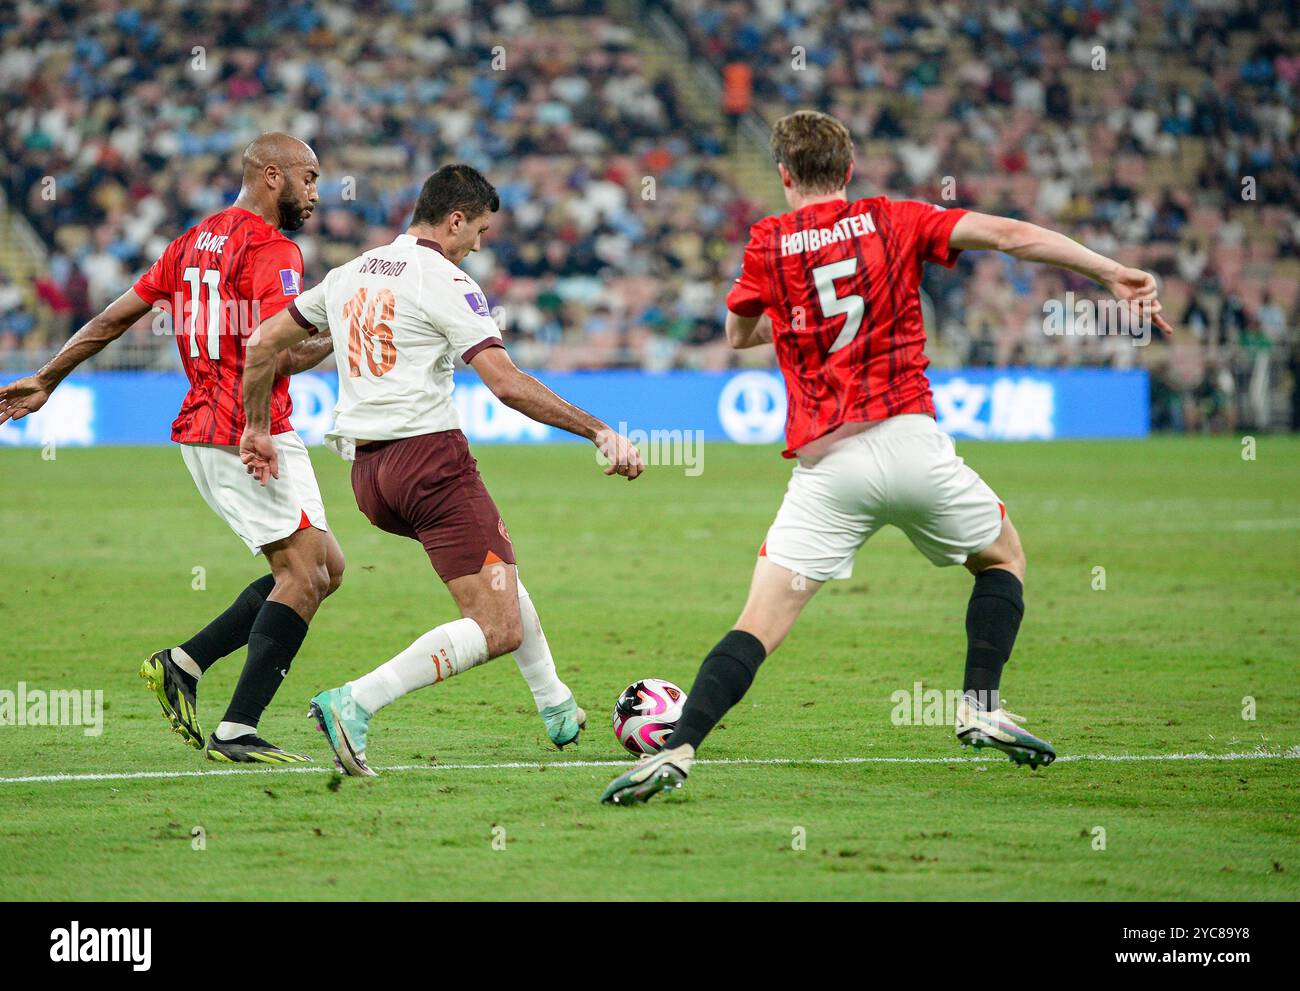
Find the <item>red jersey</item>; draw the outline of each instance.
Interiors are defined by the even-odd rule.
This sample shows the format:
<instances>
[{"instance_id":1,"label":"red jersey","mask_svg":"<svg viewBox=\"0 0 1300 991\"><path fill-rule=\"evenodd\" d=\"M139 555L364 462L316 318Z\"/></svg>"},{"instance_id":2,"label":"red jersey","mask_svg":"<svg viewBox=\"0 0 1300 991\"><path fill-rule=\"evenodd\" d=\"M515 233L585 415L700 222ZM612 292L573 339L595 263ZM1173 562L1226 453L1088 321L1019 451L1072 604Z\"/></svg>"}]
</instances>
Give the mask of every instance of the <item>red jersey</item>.
<instances>
[{"instance_id":1,"label":"red jersey","mask_svg":"<svg viewBox=\"0 0 1300 991\"><path fill-rule=\"evenodd\" d=\"M153 305L165 300L173 316L174 333L190 387L172 427L173 442L238 445L243 430L242 383L246 338L263 322L288 305L301 292L303 265L300 248L255 213L232 206L209 217L173 241L133 289L145 301ZM288 379L277 375L271 397L271 433L291 431Z\"/></svg>"},{"instance_id":2,"label":"red jersey","mask_svg":"<svg viewBox=\"0 0 1300 991\"><path fill-rule=\"evenodd\" d=\"M928 364L919 290L923 262L952 266L961 252L948 246L952 227L968 211L882 197L818 203L755 223L743 257L742 272L727 297L727 309L743 316L770 315L776 353L787 387L786 457L794 457L799 448L847 423L868 422L908 413L934 414L930 385L924 372Z\"/></svg>"}]
</instances>

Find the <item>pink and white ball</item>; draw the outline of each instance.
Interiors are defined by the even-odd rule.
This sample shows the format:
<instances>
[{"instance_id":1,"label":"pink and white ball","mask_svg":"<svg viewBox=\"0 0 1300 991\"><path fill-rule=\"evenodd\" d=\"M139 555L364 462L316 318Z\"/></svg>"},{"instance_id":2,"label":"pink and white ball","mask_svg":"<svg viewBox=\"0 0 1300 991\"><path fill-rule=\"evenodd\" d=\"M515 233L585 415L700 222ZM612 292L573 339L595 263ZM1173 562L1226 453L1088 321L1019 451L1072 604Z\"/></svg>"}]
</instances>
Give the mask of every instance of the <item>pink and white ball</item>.
<instances>
[{"instance_id":1,"label":"pink and white ball","mask_svg":"<svg viewBox=\"0 0 1300 991\"><path fill-rule=\"evenodd\" d=\"M663 679L645 679L629 686L618 698L613 715L613 730L620 743L629 751L637 756L653 754L660 751L681 717L687 694L674 684Z\"/></svg>"}]
</instances>

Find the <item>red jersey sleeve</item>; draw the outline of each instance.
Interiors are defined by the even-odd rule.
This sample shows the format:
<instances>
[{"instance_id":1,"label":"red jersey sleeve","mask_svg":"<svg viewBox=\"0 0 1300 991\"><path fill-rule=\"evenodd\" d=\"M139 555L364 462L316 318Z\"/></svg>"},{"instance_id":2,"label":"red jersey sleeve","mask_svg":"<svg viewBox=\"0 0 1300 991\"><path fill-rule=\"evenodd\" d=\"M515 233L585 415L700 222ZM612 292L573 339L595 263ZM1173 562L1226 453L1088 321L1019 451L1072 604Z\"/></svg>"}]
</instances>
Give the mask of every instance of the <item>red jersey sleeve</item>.
<instances>
[{"instance_id":1,"label":"red jersey sleeve","mask_svg":"<svg viewBox=\"0 0 1300 991\"><path fill-rule=\"evenodd\" d=\"M275 241L259 247L253 256L251 265L252 295L259 305L259 321L265 321L290 304L302 292L303 264L301 251L294 242L285 239Z\"/></svg>"},{"instance_id":2,"label":"red jersey sleeve","mask_svg":"<svg viewBox=\"0 0 1300 991\"><path fill-rule=\"evenodd\" d=\"M951 268L961 253L961 249L954 249L949 244L952 228L968 211L961 208L944 208L933 204L916 201L898 201L890 204L896 221L901 227L912 231L916 253L920 262L932 262Z\"/></svg>"},{"instance_id":3,"label":"red jersey sleeve","mask_svg":"<svg viewBox=\"0 0 1300 991\"><path fill-rule=\"evenodd\" d=\"M163 299L171 297L176 290L174 283L175 271L175 260L180 238L170 243L163 253L148 270L135 283L133 287L136 294L145 302L152 305Z\"/></svg>"},{"instance_id":4,"label":"red jersey sleeve","mask_svg":"<svg viewBox=\"0 0 1300 991\"><path fill-rule=\"evenodd\" d=\"M762 254L766 247L769 225L766 220L754 225L751 229L750 239L744 251L740 276L735 281L726 298L726 305L728 310L744 317L759 317L768 306L767 291L767 281Z\"/></svg>"}]
</instances>

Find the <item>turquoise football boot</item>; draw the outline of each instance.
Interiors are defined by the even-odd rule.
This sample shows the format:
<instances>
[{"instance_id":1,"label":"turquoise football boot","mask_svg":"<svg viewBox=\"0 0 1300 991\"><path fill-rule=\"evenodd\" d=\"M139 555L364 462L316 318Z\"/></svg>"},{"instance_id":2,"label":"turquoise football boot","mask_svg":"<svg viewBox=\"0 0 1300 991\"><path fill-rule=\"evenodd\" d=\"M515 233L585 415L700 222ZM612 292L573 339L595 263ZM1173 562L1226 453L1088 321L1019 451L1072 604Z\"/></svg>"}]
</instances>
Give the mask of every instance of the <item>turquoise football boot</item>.
<instances>
[{"instance_id":1,"label":"turquoise football boot","mask_svg":"<svg viewBox=\"0 0 1300 991\"><path fill-rule=\"evenodd\" d=\"M587 717L585 711L577 705L575 697L571 695L566 701L556 705L547 707L540 711L549 738L560 750L572 743L576 743L581 731L585 726Z\"/></svg>"},{"instance_id":2,"label":"turquoise football boot","mask_svg":"<svg viewBox=\"0 0 1300 991\"><path fill-rule=\"evenodd\" d=\"M336 765L347 774L357 776L376 776L376 772L369 768L365 755L369 724L372 715L353 698L351 685L344 686L318 693L311 701L309 711L334 752Z\"/></svg>"}]
</instances>

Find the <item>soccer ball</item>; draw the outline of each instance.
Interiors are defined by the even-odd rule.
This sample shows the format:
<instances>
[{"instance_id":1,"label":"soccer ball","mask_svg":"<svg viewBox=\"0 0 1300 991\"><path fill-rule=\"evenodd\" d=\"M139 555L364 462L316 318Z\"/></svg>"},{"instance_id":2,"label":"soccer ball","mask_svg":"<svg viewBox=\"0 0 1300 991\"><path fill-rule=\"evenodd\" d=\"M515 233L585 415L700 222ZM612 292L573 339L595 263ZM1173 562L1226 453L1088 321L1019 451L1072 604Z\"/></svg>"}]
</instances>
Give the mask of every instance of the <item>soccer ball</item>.
<instances>
[{"instance_id":1,"label":"soccer ball","mask_svg":"<svg viewBox=\"0 0 1300 991\"><path fill-rule=\"evenodd\" d=\"M677 685L662 679L645 679L632 684L619 695L613 714L613 730L620 743L629 751L638 756L658 753L680 719L687 696Z\"/></svg>"}]
</instances>

